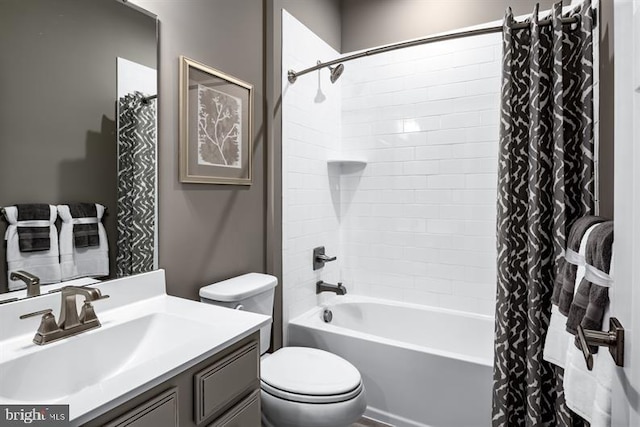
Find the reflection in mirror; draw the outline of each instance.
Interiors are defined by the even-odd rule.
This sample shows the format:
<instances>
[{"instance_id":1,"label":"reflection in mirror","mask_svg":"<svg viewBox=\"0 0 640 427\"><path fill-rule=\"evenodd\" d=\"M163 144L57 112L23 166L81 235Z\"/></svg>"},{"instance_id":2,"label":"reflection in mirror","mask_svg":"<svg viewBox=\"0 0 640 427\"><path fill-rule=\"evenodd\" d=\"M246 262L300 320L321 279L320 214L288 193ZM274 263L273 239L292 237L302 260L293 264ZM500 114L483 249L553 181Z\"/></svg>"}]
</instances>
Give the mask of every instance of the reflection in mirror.
<instances>
[{"instance_id":1,"label":"reflection in mirror","mask_svg":"<svg viewBox=\"0 0 640 427\"><path fill-rule=\"evenodd\" d=\"M118 194L116 276L120 277L149 271L158 267L155 248L156 236L156 206L155 201L156 189L156 123L157 75L156 70L123 58L118 58Z\"/></svg>"},{"instance_id":2,"label":"reflection in mirror","mask_svg":"<svg viewBox=\"0 0 640 427\"><path fill-rule=\"evenodd\" d=\"M108 244L108 278L147 271L157 267L156 174L157 21L154 16L116 0L3 0L0 4L0 49L7 61L0 71L0 207L24 204L66 205L81 202L105 206L102 220ZM6 242L0 248L0 292L9 291ZM57 217L54 228L61 237L62 219ZM25 289L6 295L11 298L26 295ZM7 227L7 221L2 221L1 234Z\"/></svg>"}]
</instances>

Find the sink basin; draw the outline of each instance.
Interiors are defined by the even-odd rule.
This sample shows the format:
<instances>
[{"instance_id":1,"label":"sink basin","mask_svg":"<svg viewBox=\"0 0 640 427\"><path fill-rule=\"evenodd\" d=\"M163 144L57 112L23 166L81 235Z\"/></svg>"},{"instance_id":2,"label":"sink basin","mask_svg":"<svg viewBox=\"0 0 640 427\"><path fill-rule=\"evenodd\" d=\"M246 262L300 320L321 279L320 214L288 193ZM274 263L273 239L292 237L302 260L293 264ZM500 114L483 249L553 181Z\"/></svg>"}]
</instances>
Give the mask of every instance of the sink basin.
<instances>
[{"instance_id":1,"label":"sink basin","mask_svg":"<svg viewBox=\"0 0 640 427\"><path fill-rule=\"evenodd\" d=\"M211 329L210 325L166 313L154 313L118 324L111 321L105 322L102 327L43 346L39 350L19 358L0 363L0 398L23 402L63 402L69 396L77 393L83 389L124 373L128 370L144 363L152 363L154 359L203 336Z\"/></svg>"},{"instance_id":2,"label":"sink basin","mask_svg":"<svg viewBox=\"0 0 640 427\"><path fill-rule=\"evenodd\" d=\"M20 316L60 305L60 294L49 294L0 305L0 405L15 404L69 404L69 423L73 426L81 425L165 382L269 324L271 319L267 316L217 306L167 295L163 270L149 272L112 280L92 285L111 297L95 304L96 313L103 326L41 346L33 344L32 339L41 319L35 317L21 320Z\"/></svg>"}]
</instances>

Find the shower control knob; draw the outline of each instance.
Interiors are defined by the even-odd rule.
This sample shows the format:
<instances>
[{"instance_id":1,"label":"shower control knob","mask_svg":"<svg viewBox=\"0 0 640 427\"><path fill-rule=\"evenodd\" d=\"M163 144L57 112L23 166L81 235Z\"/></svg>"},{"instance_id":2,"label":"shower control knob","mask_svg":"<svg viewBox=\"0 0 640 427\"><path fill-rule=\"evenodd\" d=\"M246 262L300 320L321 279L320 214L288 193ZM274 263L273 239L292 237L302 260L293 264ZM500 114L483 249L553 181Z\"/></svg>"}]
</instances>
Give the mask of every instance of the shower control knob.
<instances>
[{"instance_id":1,"label":"shower control knob","mask_svg":"<svg viewBox=\"0 0 640 427\"><path fill-rule=\"evenodd\" d=\"M337 257L330 257L325 254L325 248L326 247L323 246L314 248L313 253L313 269L314 271L323 267L326 262L336 261Z\"/></svg>"}]
</instances>

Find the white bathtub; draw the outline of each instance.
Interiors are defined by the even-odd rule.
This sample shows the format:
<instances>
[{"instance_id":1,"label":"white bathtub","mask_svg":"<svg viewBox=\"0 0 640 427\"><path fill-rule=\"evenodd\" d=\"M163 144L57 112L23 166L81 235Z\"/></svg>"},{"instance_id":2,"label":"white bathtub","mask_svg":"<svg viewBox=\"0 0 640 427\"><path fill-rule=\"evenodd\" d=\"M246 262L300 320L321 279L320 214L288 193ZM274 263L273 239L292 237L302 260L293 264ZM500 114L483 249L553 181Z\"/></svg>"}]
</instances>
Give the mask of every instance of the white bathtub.
<instances>
[{"instance_id":1,"label":"white bathtub","mask_svg":"<svg viewBox=\"0 0 640 427\"><path fill-rule=\"evenodd\" d=\"M364 381L368 405L366 416L398 426L476 427L491 426L491 407L493 336L494 325L492 317L464 313L457 311L348 295L334 297L329 304L314 309L292 320L289 324L289 345L316 347L340 355L355 365L361 373ZM321 319L324 308L331 310L334 319L327 324Z\"/></svg>"}]
</instances>

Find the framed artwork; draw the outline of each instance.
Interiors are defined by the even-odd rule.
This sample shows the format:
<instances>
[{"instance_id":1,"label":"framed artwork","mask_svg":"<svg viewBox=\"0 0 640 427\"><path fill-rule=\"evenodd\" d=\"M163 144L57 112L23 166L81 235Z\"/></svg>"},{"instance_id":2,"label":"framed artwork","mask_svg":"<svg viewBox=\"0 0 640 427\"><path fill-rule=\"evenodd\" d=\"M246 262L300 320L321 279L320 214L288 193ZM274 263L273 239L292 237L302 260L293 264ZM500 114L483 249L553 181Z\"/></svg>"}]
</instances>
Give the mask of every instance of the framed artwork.
<instances>
[{"instance_id":1,"label":"framed artwork","mask_svg":"<svg viewBox=\"0 0 640 427\"><path fill-rule=\"evenodd\" d=\"M253 86L218 70L188 58L180 56L180 181L186 183L231 184L242 185L250 185L252 181L252 132Z\"/></svg>"}]
</instances>

